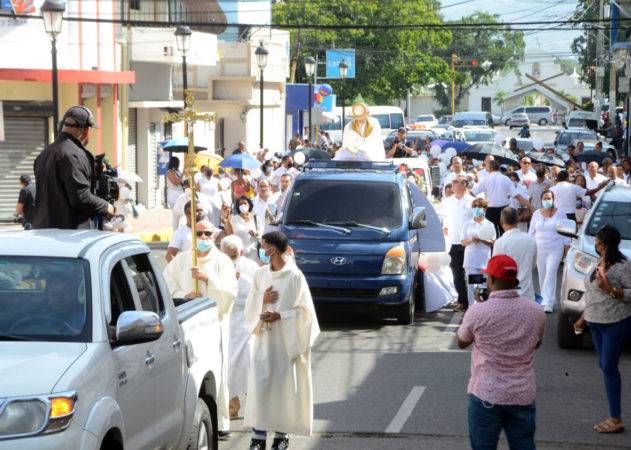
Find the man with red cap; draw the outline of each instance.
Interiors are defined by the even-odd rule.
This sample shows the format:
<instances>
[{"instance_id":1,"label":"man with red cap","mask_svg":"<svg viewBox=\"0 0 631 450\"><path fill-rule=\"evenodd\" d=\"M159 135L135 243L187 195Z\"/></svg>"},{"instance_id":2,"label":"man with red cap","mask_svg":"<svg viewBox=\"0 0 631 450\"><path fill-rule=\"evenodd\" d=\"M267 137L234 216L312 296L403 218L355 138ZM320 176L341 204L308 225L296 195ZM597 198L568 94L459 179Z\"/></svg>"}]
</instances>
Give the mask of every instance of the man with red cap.
<instances>
[{"instance_id":1,"label":"man with red cap","mask_svg":"<svg viewBox=\"0 0 631 450\"><path fill-rule=\"evenodd\" d=\"M468 386L469 401L468 410L469 436L472 449L496 448L503 428L510 448L535 449L535 382L534 353L540 345L544 335L545 313L535 302L520 296L517 290L518 282L518 267L514 259L507 255L497 255L489 259L486 270L489 295L488 300L477 302L469 308L458 331L458 346L463 349L474 343L471 360L471 376Z\"/></svg>"}]
</instances>

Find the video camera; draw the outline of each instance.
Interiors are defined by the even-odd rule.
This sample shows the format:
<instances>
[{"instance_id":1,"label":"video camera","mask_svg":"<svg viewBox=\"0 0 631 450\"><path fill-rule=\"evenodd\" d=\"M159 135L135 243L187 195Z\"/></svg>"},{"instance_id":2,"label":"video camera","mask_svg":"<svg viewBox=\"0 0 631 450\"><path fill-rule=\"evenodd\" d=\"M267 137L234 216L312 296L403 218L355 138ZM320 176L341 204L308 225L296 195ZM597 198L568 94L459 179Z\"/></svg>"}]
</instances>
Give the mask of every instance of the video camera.
<instances>
[{"instance_id":1,"label":"video camera","mask_svg":"<svg viewBox=\"0 0 631 450\"><path fill-rule=\"evenodd\" d=\"M112 205L119 198L119 186L116 180L118 173L116 169L108 166L104 163L104 154L95 157L95 192L98 197L103 199Z\"/></svg>"},{"instance_id":2,"label":"video camera","mask_svg":"<svg viewBox=\"0 0 631 450\"><path fill-rule=\"evenodd\" d=\"M468 277L468 284L475 285L476 298L481 302L483 302L487 300L489 296L489 291L486 282L486 276L483 274L469 274Z\"/></svg>"}]
</instances>

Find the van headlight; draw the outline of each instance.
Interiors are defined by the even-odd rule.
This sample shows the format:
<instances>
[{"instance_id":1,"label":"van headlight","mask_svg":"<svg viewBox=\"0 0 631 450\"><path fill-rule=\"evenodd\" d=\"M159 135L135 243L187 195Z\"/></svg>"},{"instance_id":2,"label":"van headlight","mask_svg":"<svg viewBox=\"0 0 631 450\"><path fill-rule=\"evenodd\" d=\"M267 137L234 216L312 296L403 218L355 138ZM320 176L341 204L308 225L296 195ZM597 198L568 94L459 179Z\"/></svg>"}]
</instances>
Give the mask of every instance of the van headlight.
<instances>
[{"instance_id":1,"label":"van headlight","mask_svg":"<svg viewBox=\"0 0 631 450\"><path fill-rule=\"evenodd\" d=\"M396 275L405 274L407 270L407 266L405 249L401 246L397 246L390 249L386 254L383 264L381 274L384 275Z\"/></svg>"},{"instance_id":2,"label":"van headlight","mask_svg":"<svg viewBox=\"0 0 631 450\"><path fill-rule=\"evenodd\" d=\"M584 253L580 251L576 251L574 257L574 269L583 274L587 274L591 272L598 262L598 259L588 254Z\"/></svg>"},{"instance_id":3,"label":"van headlight","mask_svg":"<svg viewBox=\"0 0 631 450\"><path fill-rule=\"evenodd\" d=\"M51 433L63 430L68 426L74 413L76 397L76 393L66 393L49 396L45 396L33 398L8 398L0 402L0 440L9 438Z\"/></svg>"}]
</instances>

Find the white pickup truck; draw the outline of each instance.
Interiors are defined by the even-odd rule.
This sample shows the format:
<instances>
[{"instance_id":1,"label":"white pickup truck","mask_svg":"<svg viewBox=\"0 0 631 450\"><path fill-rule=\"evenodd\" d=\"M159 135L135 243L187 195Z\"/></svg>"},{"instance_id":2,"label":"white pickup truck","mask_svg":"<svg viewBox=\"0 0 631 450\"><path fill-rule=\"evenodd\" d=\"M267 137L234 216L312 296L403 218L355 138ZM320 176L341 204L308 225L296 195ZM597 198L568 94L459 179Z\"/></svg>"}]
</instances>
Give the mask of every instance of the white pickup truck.
<instances>
[{"instance_id":1,"label":"white pickup truck","mask_svg":"<svg viewBox=\"0 0 631 450\"><path fill-rule=\"evenodd\" d=\"M216 305L212 300L201 298L174 305L157 265L143 241L129 235L91 231L38 230L0 233L0 450L92 449L186 449L217 448L215 400L221 376L220 339Z\"/></svg>"}]
</instances>

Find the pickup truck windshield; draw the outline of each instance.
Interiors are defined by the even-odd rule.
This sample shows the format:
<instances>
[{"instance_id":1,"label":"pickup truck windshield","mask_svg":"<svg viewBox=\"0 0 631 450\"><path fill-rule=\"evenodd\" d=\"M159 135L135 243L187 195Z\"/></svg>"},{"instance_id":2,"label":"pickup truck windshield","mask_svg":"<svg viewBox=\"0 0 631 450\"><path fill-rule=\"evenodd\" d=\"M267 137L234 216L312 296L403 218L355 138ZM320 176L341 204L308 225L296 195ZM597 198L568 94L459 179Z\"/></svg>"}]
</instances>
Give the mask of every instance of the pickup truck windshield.
<instances>
[{"instance_id":1,"label":"pickup truck windshield","mask_svg":"<svg viewBox=\"0 0 631 450\"><path fill-rule=\"evenodd\" d=\"M597 231L604 225L611 225L618 229L621 235L622 240L631 240L631 220L628 219L631 217L631 203L627 202L609 201L601 201L594 212L585 233L591 236L595 236Z\"/></svg>"},{"instance_id":2,"label":"pickup truck windshield","mask_svg":"<svg viewBox=\"0 0 631 450\"><path fill-rule=\"evenodd\" d=\"M89 341L91 331L89 317L90 306L88 270L87 262L79 259L61 258L0 256L0 336L0 340L85 342Z\"/></svg>"},{"instance_id":3,"label":"pickup truck windshield","mask_svg":"<svg viewBox=\"0 0 631 450\"><path fill-rule=\"evenodd\" d=\"M384 182L326 180L297 180L293 188L292 196L287 209L285 222L297 222L305 220L321 223L338 224L351 222L389 229L401 227L402 221L401 201L398 185L394 183Z\"/></svg>"}]
</instances>

